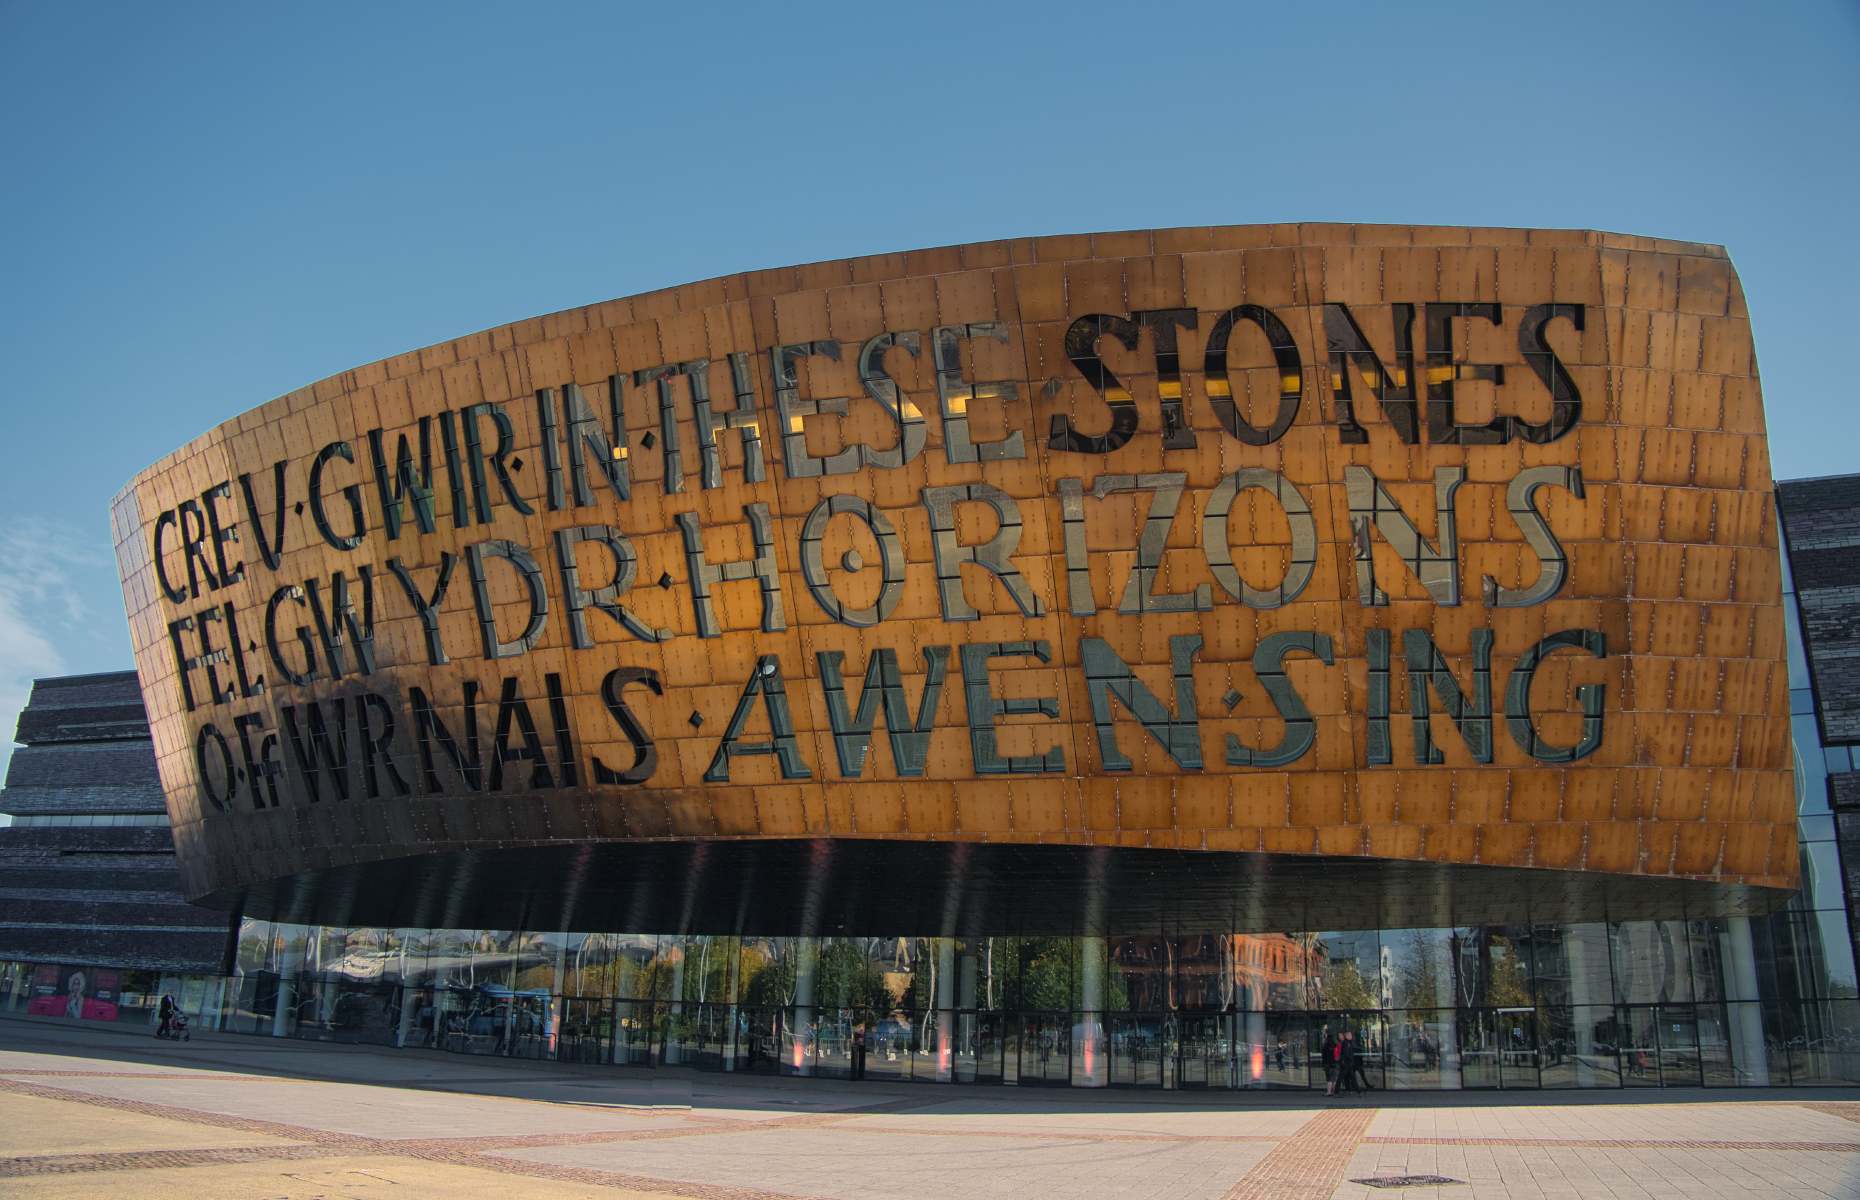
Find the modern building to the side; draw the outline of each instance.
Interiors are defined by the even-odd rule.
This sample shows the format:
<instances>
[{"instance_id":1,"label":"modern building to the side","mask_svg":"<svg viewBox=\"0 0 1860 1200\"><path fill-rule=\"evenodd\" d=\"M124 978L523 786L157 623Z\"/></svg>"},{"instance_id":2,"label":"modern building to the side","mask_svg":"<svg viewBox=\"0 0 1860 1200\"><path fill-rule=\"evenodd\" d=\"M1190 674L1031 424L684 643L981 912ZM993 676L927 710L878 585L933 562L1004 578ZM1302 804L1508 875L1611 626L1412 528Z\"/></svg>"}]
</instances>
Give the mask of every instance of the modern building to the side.
<instances>
[{"instance_id":1,"label":"modern building to the side","mask_svg":"<svg viewBox=\"0 0 1860 1200\"><path fill-rule=\"evenodd\" d=\"M1364 1040L1372 1085L1394 1089L1860 1085L1860 1013L1852 908L1860 866L1860 682L1860 475L1779 485L1803 885L1784 908L1764 916L1174 935L1166 928L1101 937L773 937L472 929L348 928L241 921L229 946L222 918L181 902L133 673L40 680L24 713L3 803L14 824L0 833L0 990L5 1011L112 1020L147 995L174 991L205 1026L230 1032L594 1063L849 1078L857 1030L865 1032L864 1078L937 1082L1183 1088L1322 1088L1319 1047L1345 1027Z\"/></svg>"},{"instance_id":2,"label":"modern building to the side","mask_svg":"<svg viewBox=\"0 0 1860 1200\"><path fill-rule=\"evenodd\" d=\"M40 679L18 718L16 742L0 801L0 912L0 1010L109 1021L143 1021L163 994L172 994L196 1011L210 1011L222 1001L227 918L185 902L180 892L172 840L137 676L129 671Z\"/></svg>"}]
</instances>

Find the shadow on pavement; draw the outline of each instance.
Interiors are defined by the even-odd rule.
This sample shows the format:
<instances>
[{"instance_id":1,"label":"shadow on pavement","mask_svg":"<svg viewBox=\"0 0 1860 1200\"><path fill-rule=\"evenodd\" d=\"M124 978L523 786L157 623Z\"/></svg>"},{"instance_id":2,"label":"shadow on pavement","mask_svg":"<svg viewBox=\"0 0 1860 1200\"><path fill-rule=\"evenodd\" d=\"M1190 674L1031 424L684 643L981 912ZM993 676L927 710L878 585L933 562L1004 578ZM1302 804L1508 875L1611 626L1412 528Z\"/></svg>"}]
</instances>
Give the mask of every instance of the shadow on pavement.
<instances>
[{"instance_id":1,"label":"shadow on pavement","mask_svg":"<svg viewBox=\"0 0 1860 1200\"><path fill-rule=\"evenodd\" d=\"M940 1113L1225 1111L1354 1107L1387 1108L1466 1108L1642 1104L1860 1102L1860 1088L1627 1089L1519 1091L1374 1091L1361 1098L1328 1099L1318 1090L1179 1091L947 1085L736 1076L687 1069L598 1066L218 1033L198 1033L186 1044L158 1040L146 1029L0 1014L0 1053L26 1053L91 1060L71 1070L97 1070L96 1060L165 1072L190 1070L428 1091L597 1107L700 1107L787 1112L835 1112L871 1106L937 1108ZM13 1070L57 1069L34 1063Z\"/></svg>"}]
</instances>

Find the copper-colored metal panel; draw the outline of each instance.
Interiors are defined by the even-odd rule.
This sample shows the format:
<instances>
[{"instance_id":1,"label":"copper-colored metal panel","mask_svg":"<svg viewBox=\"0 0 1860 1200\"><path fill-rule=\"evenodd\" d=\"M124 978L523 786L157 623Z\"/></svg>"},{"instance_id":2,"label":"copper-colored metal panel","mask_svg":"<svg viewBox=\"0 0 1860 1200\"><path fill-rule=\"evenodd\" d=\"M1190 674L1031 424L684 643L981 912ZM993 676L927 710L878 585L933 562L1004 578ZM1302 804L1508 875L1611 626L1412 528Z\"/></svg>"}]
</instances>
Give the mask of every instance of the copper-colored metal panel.
<instances>
[{"instance_id":1,"label":"copper-colored metal panel","mask_svg":"<svg viewBox=\"0 0 1860 1200\"><path fill-rule=\"evenodd\" d=\"M1238 851L1663 876L1756 888L1794 887L1794 818L1774 511L1751 334L1737 277L1718 248L1589 233L1320 225L1175 230L1002 242L737 275L518 323L340 374L231 419L141 473L115 502L115 533L133 639L189 894L221 899L298 874L428 854L659 839L872 839Z\"/></svg>"}]
</instances>

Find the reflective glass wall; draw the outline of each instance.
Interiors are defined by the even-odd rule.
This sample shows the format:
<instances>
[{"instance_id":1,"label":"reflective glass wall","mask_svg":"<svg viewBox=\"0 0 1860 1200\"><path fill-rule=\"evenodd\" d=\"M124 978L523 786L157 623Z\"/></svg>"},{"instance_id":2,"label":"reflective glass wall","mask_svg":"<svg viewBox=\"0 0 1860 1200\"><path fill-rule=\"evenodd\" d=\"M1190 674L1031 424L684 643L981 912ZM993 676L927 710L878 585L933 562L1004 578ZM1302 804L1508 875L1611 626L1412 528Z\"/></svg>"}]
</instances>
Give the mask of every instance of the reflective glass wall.
<instances>
[{"instance_id":1,"label":"reflective glass wall","mask_svg":"<svg viewBox=\"0 0 1860 1200\"><path fill-rule=\"evenodd\" d=\"M1346 1030L1356 1037L1370 1087L1406 1089L1809 1085L1860 1082L1860 1001L1845 927L1806 907L1757 918L1099 938L755 938L466 930L346 929L244 923L224 1026L243 1032L587 1063L899 1081L1168 1088L1306 1088L1326 1085L1322 1047Z\"/></svg>"}]
</instances>

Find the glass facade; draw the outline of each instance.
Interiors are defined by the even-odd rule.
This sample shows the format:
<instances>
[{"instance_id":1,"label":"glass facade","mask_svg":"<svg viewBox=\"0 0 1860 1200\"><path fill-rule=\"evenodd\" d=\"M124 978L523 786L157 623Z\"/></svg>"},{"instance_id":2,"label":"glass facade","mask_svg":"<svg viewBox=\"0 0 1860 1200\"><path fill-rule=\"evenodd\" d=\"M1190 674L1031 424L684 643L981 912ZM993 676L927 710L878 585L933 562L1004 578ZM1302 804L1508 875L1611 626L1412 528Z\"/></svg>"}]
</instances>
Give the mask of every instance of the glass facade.
<instances>
[{"instance_id":1,"label":"glass facade","mask_svg":"<svg viewBox=\"0 0 1860 1200\"><path fill-rule=\"evenodd\" d=\"M1363 1043L1371 1086L1394 1089L1751 1086L1860 1082L1860 998L1844 925L1793 909L1760 918L1124 937L778 938L306 927L247 921L241 930L236 971L210 1024L239 1032L573 1062L900 1081L1168 1088L1311 1088L1325 1085L1319 1050L1327 1037L1349 1028Z\"/></svg>"}]
</instances>

